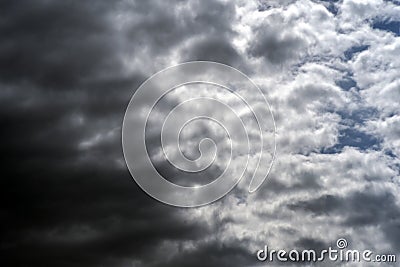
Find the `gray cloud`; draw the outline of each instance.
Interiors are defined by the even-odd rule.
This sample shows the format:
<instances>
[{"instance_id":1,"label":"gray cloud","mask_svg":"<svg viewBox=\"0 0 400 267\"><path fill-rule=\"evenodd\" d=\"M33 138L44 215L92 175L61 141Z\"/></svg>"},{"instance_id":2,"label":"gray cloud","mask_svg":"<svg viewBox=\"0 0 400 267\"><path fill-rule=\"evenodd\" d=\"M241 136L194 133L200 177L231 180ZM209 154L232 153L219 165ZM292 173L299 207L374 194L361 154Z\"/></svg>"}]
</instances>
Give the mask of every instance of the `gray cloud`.
<instances>
[{"instance_id":1,"label":"gray cloud","mask_svg":"<svg viewBox=\"0 0 400 267\"><path fill-rule=\"evenodd\" d=\"M304 47L304 42L296 33L291 31L287 32L281 32L283 31L275 26L280 23L284 23L281 18L277 17L273 17L262 25L255 29L255 34L249 49L249 54L255 57L261 57L265 59L268 63L273 64L282 64L295 58ZM287 25L288 27L291 25Z\"/></svg>"}]
</instances>

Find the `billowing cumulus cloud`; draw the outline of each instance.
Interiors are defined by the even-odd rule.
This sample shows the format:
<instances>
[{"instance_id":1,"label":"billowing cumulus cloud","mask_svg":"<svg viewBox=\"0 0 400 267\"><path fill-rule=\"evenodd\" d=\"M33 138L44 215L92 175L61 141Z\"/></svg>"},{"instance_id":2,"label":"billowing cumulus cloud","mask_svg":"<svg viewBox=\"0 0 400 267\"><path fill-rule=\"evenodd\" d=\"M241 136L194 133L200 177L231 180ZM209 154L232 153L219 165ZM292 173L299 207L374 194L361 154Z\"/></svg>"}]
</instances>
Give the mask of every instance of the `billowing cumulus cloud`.
<instances>
[{"instance_id":1,"label":"billowing cumulus cloud","mask_svg":"<svg viewBox=\"0 0 400 267\"><path fill-rule=\"evenodd\" d=\"M353 249L369 249L377 253L397 253L400 248L400 140L400 14L400 1L367 0L324 1L320 0L278 1L140 1L136 0L106 1L40 1L1 1L0 6L0 104L2 167L2 235L0 248L7 266L253 266L259 265L255 252L267 245L272 248L320 250L334 244L339 237L346 238ZM126 106L137 87L151 75L168 66L191 60L210 60L232 65L250 76L267 96L273 110L277 127L277 152L275 164L267 180L257 193L248 195L246 180L221 200L204 207L189 209L174 208L160 203L149 197L134 183L125 165L121 145L121 126ZM176 183L207 183L220 174L226 155L219 155L216 165L193 177L173 168L160 154L159 124L164 113L191 94L188 88L169 95L155 110L149 121L148 150L158 171ZM184 131L182 141L189 149L185 152L190 157L198 157L197 142L202 137L213 137L220 145L219 153L226 152L225 135L214 124L200 123ZM256 127L248 120L250 129Z\"/></svg>"}]
</instances>

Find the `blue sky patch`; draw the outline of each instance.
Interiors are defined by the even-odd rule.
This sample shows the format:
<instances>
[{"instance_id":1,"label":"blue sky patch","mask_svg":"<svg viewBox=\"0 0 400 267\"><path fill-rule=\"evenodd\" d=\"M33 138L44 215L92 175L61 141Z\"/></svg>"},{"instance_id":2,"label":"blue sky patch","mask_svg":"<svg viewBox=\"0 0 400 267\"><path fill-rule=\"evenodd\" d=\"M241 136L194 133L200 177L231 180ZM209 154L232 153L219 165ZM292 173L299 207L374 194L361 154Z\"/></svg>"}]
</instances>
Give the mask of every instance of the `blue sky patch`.
<instances>
[{"instance_id":1,"label":"blue sky patch","mask_svg":"<svg viewBox=\"0 0 400 267\"><path fill-rule=\"evenodd\" d=\"M359 148L363 150L370 149L378 149L380 146L380 140L374 136L363 132L358 130L354 128L348 128L341 131L340 132L339 137L339 141L337 145L341 148L342 148L346 146L355 147Z\"/></svg>"},{"instance_id":2,"label":"blue sky patch","mask_svg":"<svg viewBox=\"0 0 400 267\"><path fill-rule=\"evenodd\" d=\"M356 46L352 47L344 52L344 55L347 60L349 60L353 58L354 54L356 54L366 50L369 48L369 45L358 45L360 46Z\"/></svg>"},{"instance_id":3,"label":"blue sky patch","mask_svg":"<svg viewBox=\"0 0 400 267\"><path fill-rule=\"evenodd\" d=\"M349 91L351 88L356 87L357 87L357 83L356 82L352 77L348 76L347 76L342 79L335 81L335 84L341 88L346 91Z\"/></svg>"},{"instance_id":4,"label":"blue sky patch","mask_svg":"<svg viewBox=\"0 0 400 267\"><path fill-rule=\"evenodd\" d=\"M400 3L400 0L385 0L385 2L389 2L395 4L393 5L398 5L399 7Z\"/></svg>"},{"instance_id":5,"label":"blue sky patch","mask_svg":"<svg viewBox=\"0 0 400 267\"><path fill-rule=\"evenodd\" d=\"M320 152L322 153L327 154L340 153L345 146L360 148L361 150L372 149L380 149L381 145L381 140L373 135L364 132L357 129L357 125L362 125L366 121L376 116L378 110L371 108L364 108L350 112L340 111L336 113L342 117L341 123L344 127L339 132L338 143L331 147L325 148Z\"/></svg>"},{"instance_id":6,"label":"blue sky patch","mask_svg":"<svg viewBox=\"0 0 400 267\"><path fill-rule=\"evenodd\" d=\"M373 22L372 27L372 28L381 30L388 31L393 33L397 36L400 36L400 21L388 20L380 20L382 21L377 21Z\"/></svg>"},{"instance_id":7,"label":"blue sky patch","mask_svg":"<svg viewBox=\"0 0 400 267\"><path fill-rule=\"evenodd\" d=\"M344 147L353 147L358 148L361 150L373 149L374 150L380 149L381 145L381 140L370 134L360 131L355 128L350 127L344 129L339 132L339 136L338 143L332 147L325 148L320 152L324 154L329 154L340 153Z\"/></svg>"},{"instance_id":8,"label":"blue sky patch","mask_svg":"<svg viewBox=\"0 0 400 267\"><path fill-rule=\"evenodd\" d=\"M326 7L328 11L332 13L332 14L336 16L338 12L338 7L334 4L336 3L340 0L321 0L321 2L324 2L324 6Z\"/></svg>"},{"instance_id":9,"label":"blue sky patch","mask_svg":"<svg viewBox=\"0 0 400 267\"><path fill-rule=\"evenodd\" d=\"M364 108L350 112L339 111L337 112L342 118L342 122L346 125L350 125L354 126L354 125L362 123L368 120L369 120L377 115L377 110L373 108Z\"/></svg>"}]
</instances>

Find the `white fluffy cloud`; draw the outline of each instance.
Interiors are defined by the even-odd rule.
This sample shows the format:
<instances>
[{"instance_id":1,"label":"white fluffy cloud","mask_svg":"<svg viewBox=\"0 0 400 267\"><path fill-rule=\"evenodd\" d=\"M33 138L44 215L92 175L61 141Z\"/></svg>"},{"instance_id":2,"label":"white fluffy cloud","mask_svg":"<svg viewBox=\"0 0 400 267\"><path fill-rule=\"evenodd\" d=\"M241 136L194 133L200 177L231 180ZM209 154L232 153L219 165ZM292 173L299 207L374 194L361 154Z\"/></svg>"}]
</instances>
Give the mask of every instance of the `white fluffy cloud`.
<instances>
[{"instance_id":1,"label":"white fluffy cloud","mask_svg":"<svg viewBox=\"0 0 400 267\"><path fill-rule=\"evenodd\" d=\"M398 20L399 7L393 3L381 1L349 1L330 3L336 10L335 14L329 10L329 3L316 1L263 1L261 12L259 4L245 1L238 5L238 21L235 25L238 33L234 43L251 70L251 77L261 86L271 102L276 117L277 129L278 155L270 177L258 193L248 196L241 189L228 196L224 201L201 209L202 216L210 219L213 225L222 225L217 234L217 242L221 244L242 241L251 252L267 244L272 247L283 248L331 245L340 237L346 237L353 248L370 249L379 252L397 251L400 243L391 237L394 226L399 223L399 140L399 61L399 38L394 33L373 28L373 22L379 20ZM346 138L355 139L348 143ZM351 82L347 86L343 81Z\"/></svg>"}]
</instances>

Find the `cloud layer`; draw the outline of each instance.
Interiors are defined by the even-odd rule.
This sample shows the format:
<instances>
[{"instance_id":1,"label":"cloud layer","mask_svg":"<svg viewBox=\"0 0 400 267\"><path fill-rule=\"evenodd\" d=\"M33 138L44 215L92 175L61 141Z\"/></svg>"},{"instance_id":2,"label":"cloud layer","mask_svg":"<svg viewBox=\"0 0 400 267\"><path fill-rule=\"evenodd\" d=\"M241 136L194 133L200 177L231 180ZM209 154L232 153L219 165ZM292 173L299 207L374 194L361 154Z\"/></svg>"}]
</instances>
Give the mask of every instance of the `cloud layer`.
<instances>
[{"instance_id":1,"label":"cloud layer","mask_svg":"<svg viewBox=\"0 0 400 267\"><path fill-rule=\"evenodd\" d=\"M377 253L397 253L400 248L400 108L400 29L400 4L398 0L286 1L53 1L4 1L0 3L0 117L3 125L1 133L3 206L1 214L3 232L0 248L9 266L204 266L205 259L208 266L254 266L258 264L255 253L266 245L276 248L322 248L334 244L339 237L347 238L352 248L369 249ZM247 195L247 184L242 184L223 199L208 206L194 209L180 209L161 204L146 195L132 180L123 160L121 145L121 126L126 106L135 89L149 76L166 67L190 60L209 60L228 64L246 73L264 92L271 104L276 119L278 154L270 176L258 193ZM163 161L155 161L159 169L172 179L183 182L185 175L175 171ZM186 143L197 139L196 134L214 134L196 130L186 133ZM221 170L215 167L196 179L210 179ZM177 96L171 95L162 110L186 95L184 91ZM156 150L158 135L149 140Z\"/></svg>"}]
</instances>

